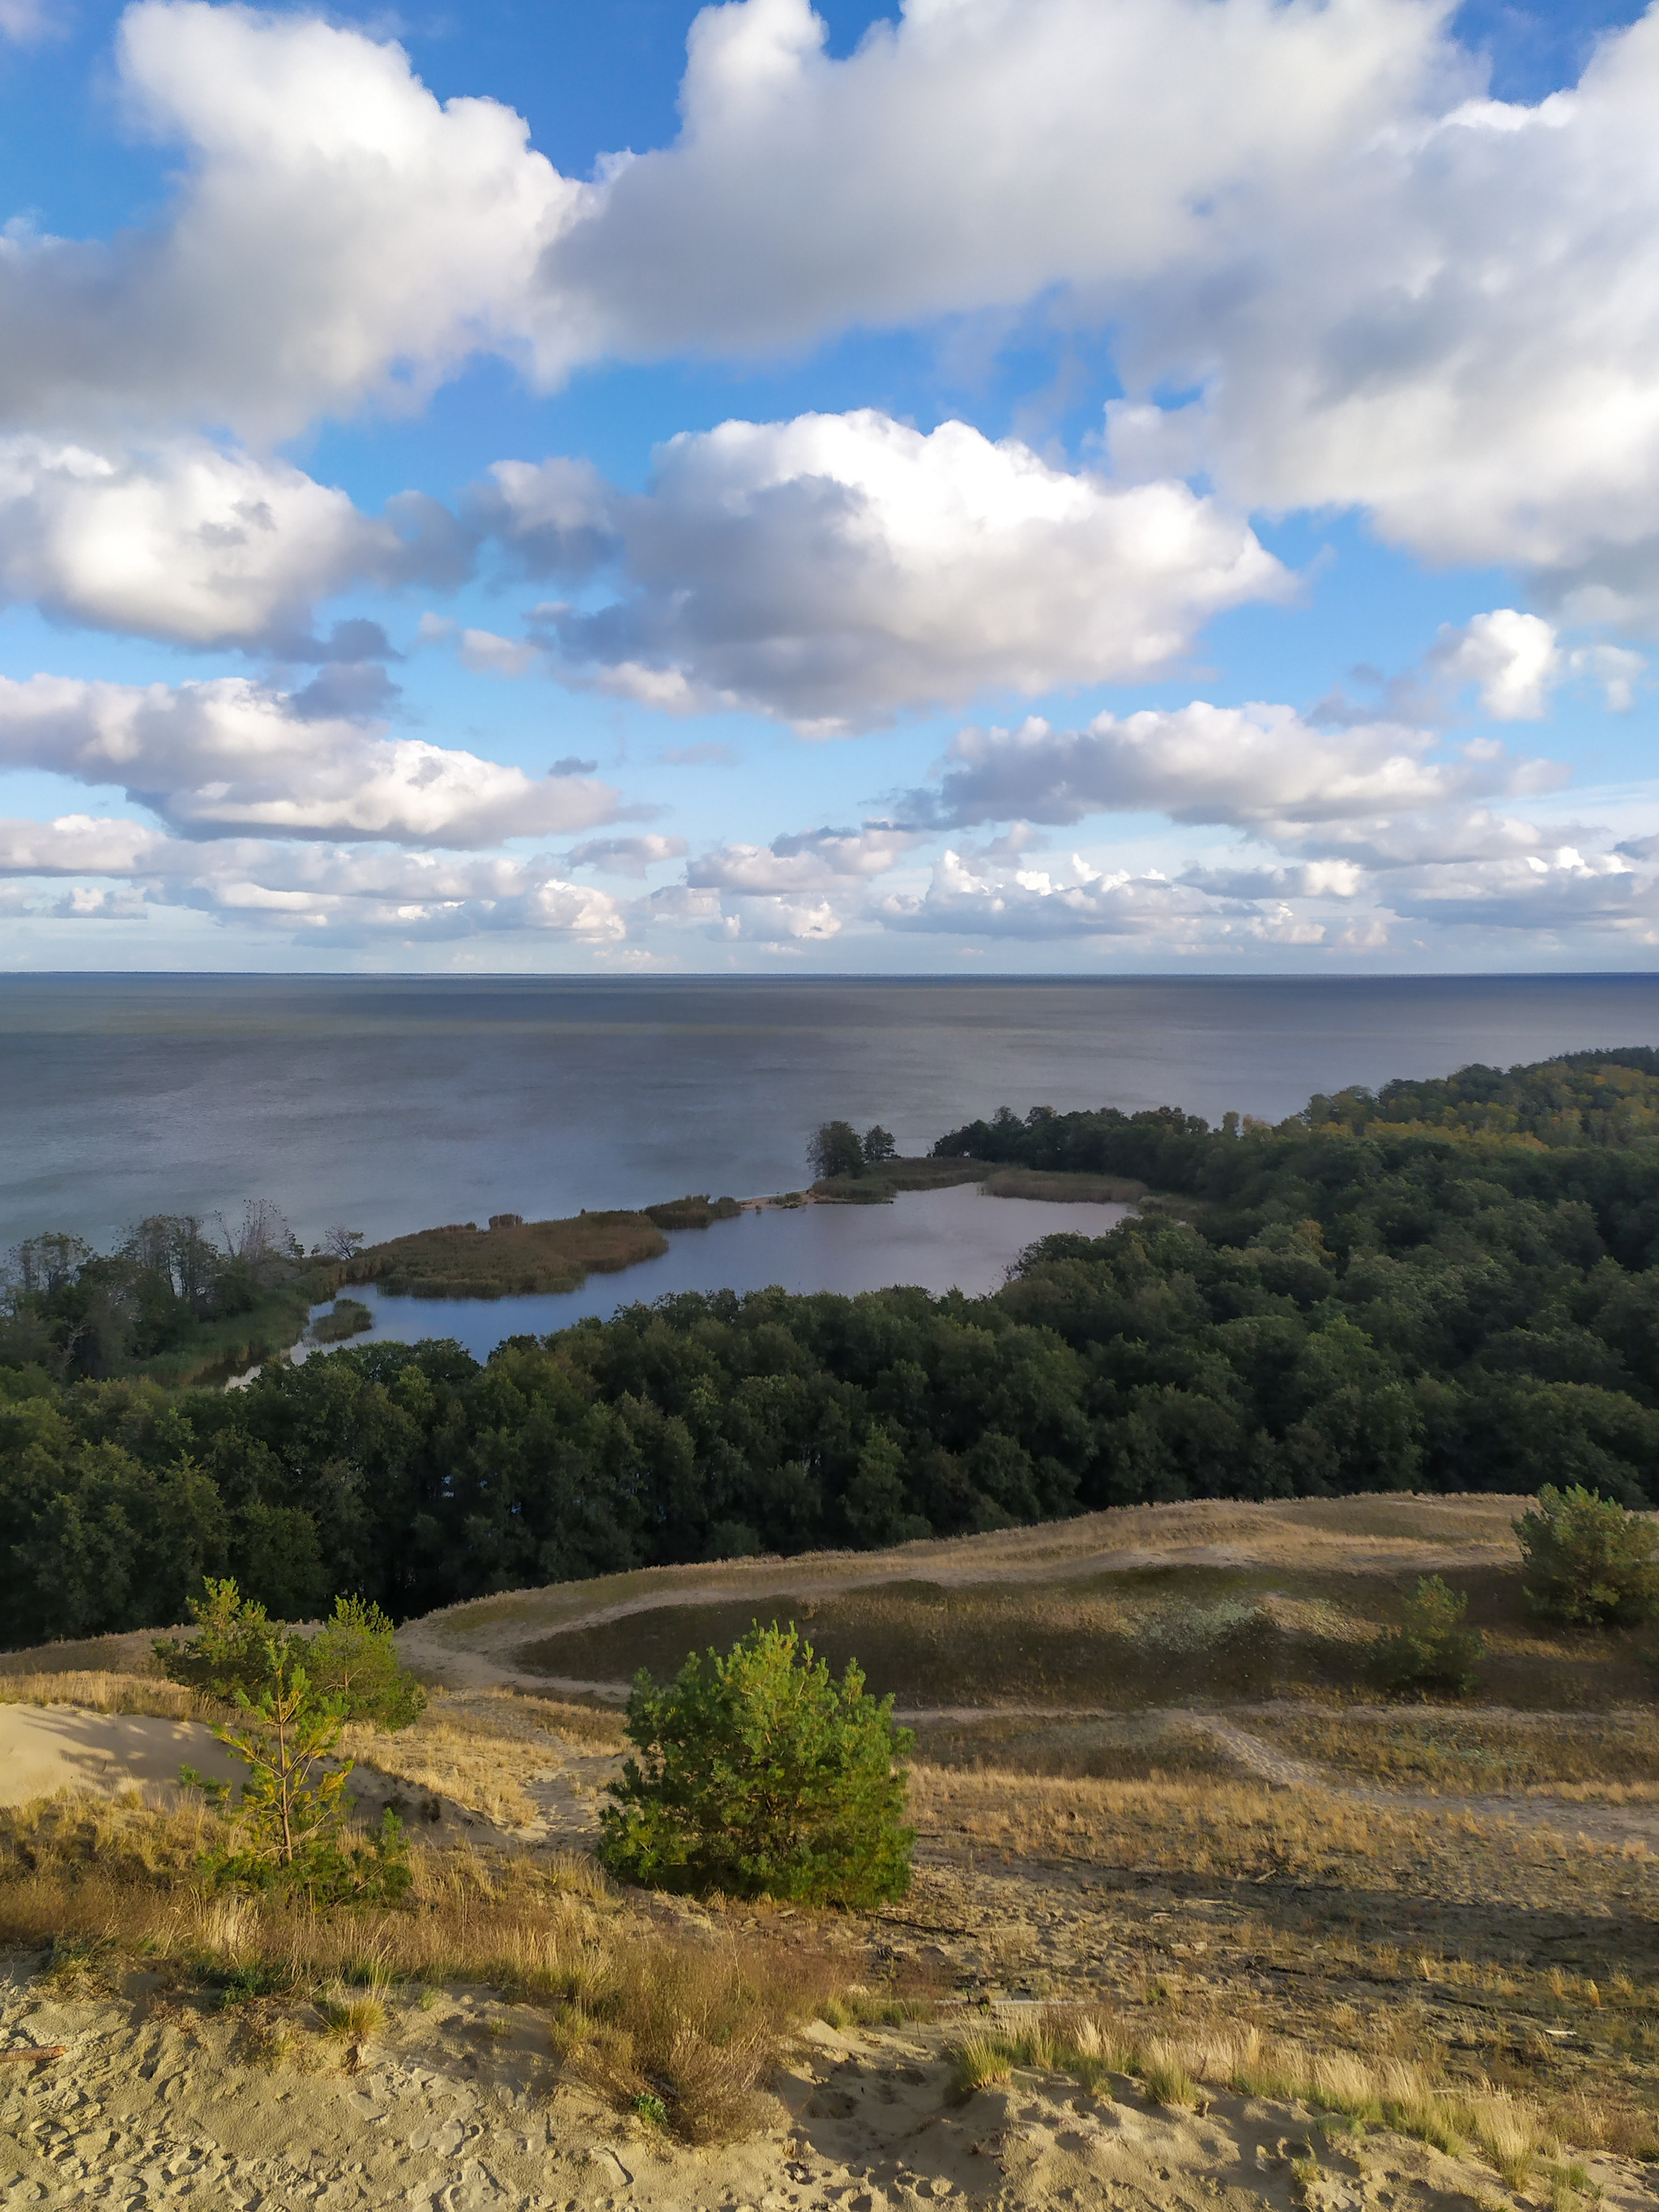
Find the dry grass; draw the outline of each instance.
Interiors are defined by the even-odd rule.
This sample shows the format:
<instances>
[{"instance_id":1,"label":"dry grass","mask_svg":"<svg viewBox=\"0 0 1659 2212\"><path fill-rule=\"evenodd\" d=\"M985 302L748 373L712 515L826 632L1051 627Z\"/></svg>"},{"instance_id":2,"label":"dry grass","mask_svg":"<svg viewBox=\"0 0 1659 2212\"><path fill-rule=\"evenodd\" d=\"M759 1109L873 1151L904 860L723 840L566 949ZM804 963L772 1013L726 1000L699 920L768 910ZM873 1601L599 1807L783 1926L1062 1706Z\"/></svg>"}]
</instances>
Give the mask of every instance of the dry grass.
<instances>
[{"instance_id":1,"label":"dry grass","mask_svg":"<svg viewBox=\"0 0 1659 2212\"><path fill-rule=\"evenodd\" d=\"M794 1622L836 1672L856 1658L873 1694L893 1693L908 1706L1079 1702L1127 1708L1190 1696L1267 1696L1274 1686L1283 1640L1268 1605L1231 1589L1239 1577L1201 1571L1172 1586L1170 1578L1131 1578L1132 1586L1073 1589L958 1588L918 1580L824 1597L780 1589L713 1603L664 1607L545 1638L522 1648L515 1656L525 1670L585 1680L628 1681L641 1665L665 1680L695 1651L732 1644L755 1621Z\"/></svg>"},{"instance_id":2,"label":"dry grass","mask_svg":"<svg viewBox=\"0 0 1659 2212\"><path fill-rule=\"evenodd\" d=\"M120 1632L100 1637L55 1642L0 1653L0 1678L21 1674L58 1674L70 1672L108 1672L125 1675L161 1677L152 1646L159 1635L179 1639L193 1632L188 1626L165 1629Z\"/></svg>"},{"instance_id":3,"label":"dry grass","mask_svg":"<svg viewBox=\"0 0 1659 2212\"><path fill-rule=\"evenodd\" d=\"M1319 1762L1342 1774L1403 1788L1468 1795L1565 1787L1562 1795L1594 1793L1604 1802L1649 1802L1659 1769L1659 1715L1651 1711L1545 1719L1495 1715L1475 1711L1404 1713L1252 1715L1251 1729L1297 1756ZM1597 1785L1625 1785L1604 1793Z\"/></svg>"},{"instance_id":4,"label":"dry grass","mask_svg":"<svg viewBox=\"0 0 1659 2212\"><path fill-rule=\"evenodd\" d=\"M676 2133L687 2142L704 2143L732 2139L752 2126L756 2117L756 2085L775 2058L780 2037L792 2023L820 2009L835 1986L845 1978L814 1946L757 1946L729 1935L700 1945L666 1943L659 1936L638 1934L619 1942L592 1963L555 2017L554 2045L577 2075L622 2108L646 2113L656 2100Z\"/></svg>"},{"instance_id":5,"label":"dry grass","mask_svg":"<svg viewBox=\"0 0 1659 2212\"><path fill-rule=\"evenodd\" d=\"M911 1817L926 1833L961 1838L985 1850L1019 1858L1085 1858L1100 1864L1202 1875L1224 1872L1231 1880L1285 1876L1339 1882L1357 1869L1370 1880L1378 1860L1420 1850L1426 1815L1389 1814L1328 1792L1276 1790L1257 1783L1199 1779L1144 1783L1039 1778L991 1771L967 1772L916 1767L911 1776Z\"/></svg>"},{"instance_id":6,"label":"dry grass","mask_svg":"<svg viewBox=\"0 0 1659 2212\"><path fill-rule=\"evenodd\" d=\"M975 2027L948 2048L956 2092L963 2100L985 2086L1006 2081L1015 2067L1070 2074L1091 2092L1108 2094L1112 2075L1137 2082L1150 2103L1187 2110L1203 2105L1200 2084L1399 2130L1455 2155L1476 2149L1512 2189L1525 2189L1540 2160L1559 2157L1560 2144L1532 2101L1486 2084L1471 2091L1398 2057L1371 2059L1350 2052L1312 2050L1296 2041L1268 2039L1255 2029L1143 2036L1109 2007L1056 2006L1010 2027L1001 2021Z\"/></svg>"},{"instance_id":7,"label":"dry grass","mask_svg":"<svg viewBox=\"0 0 1659 2212\"><path fill-rule=\"evenodd\" d=\"M1127 1781L1157 1781L1200 1775L1236 1776L1238 1765L1205 1733L1176 1721L1147 1723L1136 1717L1072 1719L1005 1716L965 1721L922 1721L915 1725L915 1756L920 1763L934 1767L1058 1778Z\"/></svg>"},{"instance_id":8,"label":"dry grass","mask_svg":"<svg viewBox=\"0 0 1659 2212\"><path fill-rule=\"evenodd\" d=\"M364 1769L481 1814L500 1829L519 1829L536 1818L538 1808L527 1784L622 1747L620 1717L556 1701L493 1689L484 1692L434 1692L422 1716L411 1727L392 1735L366 1724L349 1724L342 1735L342 1748Z\"/></svg>"},{"instance_id":9,"label":"dry grass","mask_svg":"<svg viewBox=\"0 0 1659 2212\"><path fill-rule=\"evenodd\" d=\"M94 1670L76 1670L60 1673L0 1674L0 1703L71 1705L108 1713L149 1715L181 1721L211 1721L223 1717L222 1703L161 1678Z\"/></svg>"},{"instance_id":10,"label":"dry grass","mask_svg":"<svg viewBox=\"0 0 1659 2212\"><path fill-rule=\"evenodd\" d=\"M108 1993L118 1966L139 1961L177 1986L209 1984L227 2002L256 2003L248 2036L272 2063L290 2046L295 2024L272 2018L271 2005L313 2003L329 2039L359 2045L383 2026L394 1992L407 1984L480 1984L548 2009L552 2050L574 2074L629 2110L641 2095L659 2098L672 2130L687 2141L714 2142L742 2131L752 2117L755 2084L775 2062L781 2034L829 2001L853 1978L798 1920L731 1932L717 1924L701 1936L665 1932L619 1898L592 1861L415 1850L413 1889L406 1908L298 1911L276 1899L204 1894L192 1875L197 1854L220 1832L217 1816L203 1806L156 1814L130 1800L110 1805L63 1797L0 1815L0 1944L42 1951L58 1990Z\"/></svg>"}]
</instances>

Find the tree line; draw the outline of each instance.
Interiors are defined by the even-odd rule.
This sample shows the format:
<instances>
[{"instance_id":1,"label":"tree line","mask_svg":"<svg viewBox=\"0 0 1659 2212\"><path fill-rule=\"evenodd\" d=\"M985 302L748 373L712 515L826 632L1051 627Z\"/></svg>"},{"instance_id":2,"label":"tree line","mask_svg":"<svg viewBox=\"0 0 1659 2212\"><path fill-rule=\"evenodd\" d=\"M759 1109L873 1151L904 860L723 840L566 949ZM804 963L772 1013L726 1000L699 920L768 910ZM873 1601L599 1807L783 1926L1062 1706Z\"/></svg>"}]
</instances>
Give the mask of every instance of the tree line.
<instances>
[{"instance_id":1,"label":"tree line","mask_svg":"<svg viewBox=\"0 0 1659 2212\"><path fill-rule=\"evenodd\" d=\"M1322 1100L1278 1127L1155 1111L1001 1114L940 1139L939 1156L1134 1176L1166 1196L1101 1239L1062 1233L1034 1245L994 1296L682 1294L541 1339L511 1338L481 1366L452 1342L368 1345L266 1370L246 1391L164 1390L147 1380L70 1380L0 1347L0 1599L12 1643L178 1620L206 1577L226 1576L286 1619L311 1618L345 1589L402 1618L489 1591L661 1563L988 1530L1104 1506L1201 1496L1286 1497L1401 1488L1524 1492L1573 1484L1634 1507L1659 1499L1659 1053L1630 1050Z\"/></svg>"}]
</instances>

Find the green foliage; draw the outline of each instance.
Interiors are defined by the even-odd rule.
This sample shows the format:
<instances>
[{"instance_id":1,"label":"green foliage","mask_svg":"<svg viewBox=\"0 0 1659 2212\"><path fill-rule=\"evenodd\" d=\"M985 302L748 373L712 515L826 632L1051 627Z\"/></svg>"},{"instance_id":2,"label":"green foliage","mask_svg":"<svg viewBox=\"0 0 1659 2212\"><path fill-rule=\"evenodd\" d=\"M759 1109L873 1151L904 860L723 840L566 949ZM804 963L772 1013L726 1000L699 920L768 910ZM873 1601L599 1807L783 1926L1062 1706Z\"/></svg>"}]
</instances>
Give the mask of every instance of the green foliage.
<instances>
[{"instance_id":1,"label":"green foliage","mask_svg":"<svg viewBox=\"0 0 1659 2212\"><path fill-rule=\"evenodd\" d=\"M1383 1687L1396 1695L1440 1693L1461 1697L1471 1694L1477 1686L1485 1643L1480 1632L1466 1626L1468 1594L1454 1591L1439 1575L1420 1577L1405 1603L1401 1627L1380 1638L1373 1650L1373 1665Z\"/></svg>"},{"instance_id":2,"label":"green foliage","mask_svg":"<svg viewBox=\"0 0 1659 2212\"><path fill-rule=\"evenodd\" d=\"M204 1577L229 1577L275 1617L311 1619L349 1589L398 1619L497 1590L659 1564L969 1534L1113 1505L1220 1495L1264 1498L1395 1489L1523 1492L1572 1486L1634 1505L1659 1500L1659 1147L1642 1118L1659 1056L1634 1051L1451 1079L1320 1102L1279 1127L1210 1127L1177 1111L1000 1114L943 1139L930 1172L1076 1176L1167 1194L1104 1238L1055 1235L1033 1247L994 1296L681 1294L538 1340L511 1338L482 1366L453 1344L364 1343L293 1366L273 1361L247 1390L165 1392L132 1378L64 1383L50 1320L28 1302L77 1285L85 1263L63 1240L41 1243L0 1335L0 1615L17 1643L178 1620ZM837 1181L838 1197L912 1187L915 1162ZM463 1239L486 1254L531 1232L512 1227Z\"/></svg>"},{"instance_id":3,"label":"green foliage","mask_svg":"<svg viewBox=\"0 0 1659 2212\"><path fill-rule=\"evenodd\" d=\"M228 1839L204 1854L200 1870L212 1886L257 1890L280 1888L302 1894L313 1905L352 1900L394 1903L408 1890L411 1878L401 1825L388 1810L374 1838L356 1846L345 1832L349 1801L343 1793L354 1763L337 1757L344 1715L339 1699L319 1696L301 1663L295 1641L273 1631L263 1640L261 1672L252 1696L239 1680L233 1690L240 1720L213 1728L214 1737L246 1763L250 1777L235 1795L185 1766L180 1779L216 1799L232 1798L234 1819Z\"/></svg>"},{"instance_id":4,"label":"green foliage","mask_svg":"<svg viewBox=\"0 0 1659 2212\"><path fill-rule=\"evenodd\" d=\"M864 1164L867 1168L876 1168L896 1157L896 1145L891 1133L878 1124L872 1127L861 1139L861 1152Z\"/></svg>"},{"instance_id":5,"label":"green foliage","mask_svg":"<svg viewBox=\"0 0 1659 2212\"><path fill-rule=\"evenodd\" d=\"M356 1596L336 1598L333 1614L321 1632L301 1646L317 1692L336 1704L346 1719L368 1720L392 1732L406 1727L419 1717L427 1703L426 1693L417 1680L399 1661L391 1620L379 1606Z\"/></svg>"},{"instance_id":6,"label":"green foliage","mask_svg":"<svg viewBox=\"0 0 1659 2212\"><path fill-rule=\"evenodd\" d=\"M1587 1626L1634 1625L1659 1613L1659 1531L1650 1516L1632 1514L1615 1500L1601 1498L1579 1485L1562 1491L1547 1484L1539 1490L1536 1506L1514 1524L1522 1553L1528 1598L1542 1615L1569 1623Z\"/></svg>"},{"instance_id":7,"label":"green foliage","mask_svg":"<svg viewBox=\"0 0 1659 2212\"><path fill-rule=\"evenodd\" d=\"M283 1625L270 1621L264 1604L242 1598L234 1578L204 1578L205 1597L189 1601L198 1633L183 1642L158 1638L153 1648L161 1673L169 1680L233 1702L240 1693L258 1695L266 1686L270 1674L272 1652L289 1642Z\"/></svg>"},{"instance_id":8,"label":"green foliage","mask_svg":"<svg viewBox=\"0 0 1659 2212\"><path fill-rule=\"evenodd\" d=\"M41 1358L62 1376L95 1376L154 1370L173 1381L242 1352L257 1358L256 1346L291 1343L301 1330L311 1285L282 1216L269 1201L249 1201L238 1235L226 1234L223 1249L209 1239L197 1216L154 1215L130 1228L115 1250L100 1255L81 1239L58 1232L37 1236L12 1249L0 1285L5 1337L33 1344L31 1358Z\"/></svg>"},{"instance_id":9,"label":"green foliage","mask_svg":"<svg viewBox=\"0 0 1659 2212\"><path fill-rule=\"evenodd\" d=\"M613 1875L646 1887L868 1906L906 1893L915 1832L902 1826L907 1777L894 1763L907 1755L913 1739L891 1722L891 1699L867 1699L855 1664L837 1682L794 1631L775 1626L754 1628L727 1654L694 1658L660 1691L643 1674L636 1680L627 1709L627 1734L641 1757L629 1759L602 1816L599 1857Z\"/></svg>"},{"instance_id":10,"label":"green foliage","mask_svg":"<svg viewBox=\"0 0 1659 2212\"><path fill-rule=\"evenodd\" d=\"M337 1298L328 1313L318 1316L311 1323L310 1335L317 1342L341 1342L369 1330L374 1322L372 1310L360 1300L342 1297Z\"/></svg>"},{"instance_id":11,"label":"green foliage","mask_svg":"<svg viewBox=\"0 0 1659 2212\"><path fill-rule=\"evenodd\" d=\"M807 1159L815 1178L819 1181L842 1176L855 1177L864 1174L866 1164L863 1142L851 1124L841 1119L823 1123L814 1131L807 1144Z\"/></svg>"}]
</instances>

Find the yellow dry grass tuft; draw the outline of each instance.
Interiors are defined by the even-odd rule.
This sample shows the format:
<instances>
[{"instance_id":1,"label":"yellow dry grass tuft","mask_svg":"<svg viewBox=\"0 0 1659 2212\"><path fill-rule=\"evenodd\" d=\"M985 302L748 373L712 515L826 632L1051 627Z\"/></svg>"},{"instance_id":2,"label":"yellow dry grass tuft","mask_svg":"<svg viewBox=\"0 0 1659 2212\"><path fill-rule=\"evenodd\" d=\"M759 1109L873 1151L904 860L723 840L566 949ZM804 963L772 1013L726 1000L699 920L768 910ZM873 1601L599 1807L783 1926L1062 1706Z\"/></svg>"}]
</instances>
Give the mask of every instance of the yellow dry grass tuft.
<instances>
[{"instance_id":1,"label":"yellow dry grass tuft","mask_svg":"<svg viewBox=\"0 0 1659 2212\"><path fill-rule=\"evenodd\" d=\"M63 1989L106 1990L114 1965L142 1958L152 1972L292 2002L312 1991L329 2038L359 2044L384 2026L395 1990L408 1984L474 1984L549 2009L555 2047L576 2075L629 2110L641 2095L658 2098L672 2131L688 2142L713 2142L741 2132L753 2117L756 2084L775 2062L782 2034L838 1996L852 1976L794 1922L777 1930L678 1935L656 1928L615 1892L597 1867L571 1853L545 1862L467 1849L412 1851L413 1887L406 1907L303 1911L276 1897L204 1894L194 1872L198 1854L223 1833L219 1816L204 1805L157 1813L135 1800L80 1801L68 1796L0 1814L0 1946L50 1951L50 1971ZM263 2014L247 2030L269 2062L303 2048Z\"/></svg>"},{"instance_id":2,"label":"yellow dry grass tuft","mask_svg":"<svg viewBox=\"0 0 1659 2212\"><path fill-rule=\"evenodd\" d=\"M1505 2089L1474 2087L1434 2078L1422 2064L1389 2056L1373 2061L1355 2051L1312 2051L1291 2039L1267 2038L1258 2030L1206 2029L1141 2039L1109 2007L1047 2007L1011 2027L1004 2018L968 2031L947 2050L957 2095L1007 2079L1017 2065L1070 2075L1097 2094L1113 2075L1137 2081L1149 2101L1180 2110L1202 2106L1202 2083L1273 2102L1304 2104L1317 2112L1413 2136L1453 2156L1477 2149L1512 2190L1525 2190L1541 2160L1559 2154L1559 2144L1531 2102Z\"/></svg>"},{"instance_id":3,"label":"yellow dry grass tuft","mask_svg":"<svg viewBox=\"0 0 1659 2212\"><path fill-rule=\"evenodd\" d=\"M81 1669L56 1673L0 1674L0 1704L64 1705L114 1714L148 1715L178 1720L210 1720L222 1717L224 1708L219 1702L160 1677Z\"/></svg>"}]
</instances>

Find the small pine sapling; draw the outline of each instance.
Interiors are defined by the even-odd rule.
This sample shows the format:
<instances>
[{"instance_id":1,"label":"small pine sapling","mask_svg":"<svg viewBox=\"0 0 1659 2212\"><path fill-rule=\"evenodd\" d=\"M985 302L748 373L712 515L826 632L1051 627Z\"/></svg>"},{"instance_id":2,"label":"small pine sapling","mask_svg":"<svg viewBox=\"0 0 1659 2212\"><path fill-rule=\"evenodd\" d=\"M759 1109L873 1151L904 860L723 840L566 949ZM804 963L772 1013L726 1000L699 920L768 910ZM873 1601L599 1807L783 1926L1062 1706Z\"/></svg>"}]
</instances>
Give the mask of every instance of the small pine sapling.
<instances>
[{"instance_id":1,"label":"small pine sapling","mask_svg":"<svg viewBox=\"0 0 1659 2212\"><path fill-rule=\"evenodd\" d=\"M215 1738L245 1763L250 1774L233 1801L229 1784L210 1781L186 1765L180 1780L233 1807L233 1825L227 1841L204 1852L201 1869L213 1885L257 1890L280 1887L301 1893L313 1905L354 1899L395 1903L412 1881L401 1824L388 1809L375 1836L354 1849L345 1832L350 1802L343 1794L354 1762L336 1757L344 1717L338 1700L318 1696L292 1641L273 1634L266 1642L264 1674L252 1698L239 1682L234 1692L240 1722L213 1727Z\"/></svg>"},{"instance_id":2,"label":"small pine sapling","mask_svg":"<svg viewBox=\"0 0 1659 2212\"><path fill-rule=\"evenodd\" d=\"M626 1731L641 1756L629 1760L602 1815L598 1856L611 1873L643 1887L864 1907L901 1896L908 1889L914 1831L902 1825L908 1777L899 1766L914 1739L892 1723L891 1698L868 1698L854 1662L837 1683L797 1631L756 1626L729 1653L692 1657L662 1690L641 1673L628 1701Z\"/></svg>"},{"instance_id":3,"label":"small pine sapling","mask_svg":"<svg viewBox=\"0 0 1659 2212\"><path fill-rule=\"evenodd\" d=\"M1468 1595L1454 1590L1438 1575L1419 1577L1414 1590L1406 1601L1401 1627L1379 1638L1373 1651L1374 1664L1383 1686L1398 1696L1425 1695L1437 1692L1459 1697L1468 1696L1476 1688L1485 1646L1481 1632L1465 1625Z\"/></svg>"},{"instance_id":4,"label":"small pine sapling","mask_svg":"<svg viewBox=\"0 0 1659 2212\"><path fill-rule=\"evenodd\" d=\"M301 1645L308 1671L318 1694L337 1701L345 1719L370 1721L390 1732L410 1726L426 1708L426 1693L416 1677L399 1661L392 1619L376 1604L359 1597L337 1596L332 1615L319 1633Z\"/></svg>"}]
</instances>

